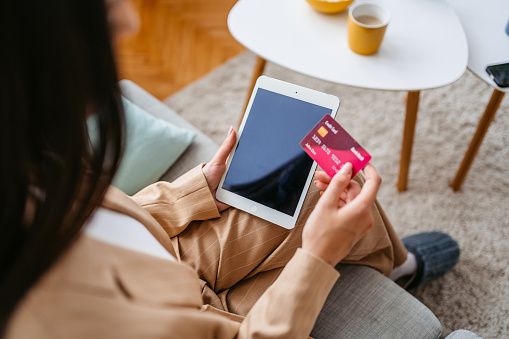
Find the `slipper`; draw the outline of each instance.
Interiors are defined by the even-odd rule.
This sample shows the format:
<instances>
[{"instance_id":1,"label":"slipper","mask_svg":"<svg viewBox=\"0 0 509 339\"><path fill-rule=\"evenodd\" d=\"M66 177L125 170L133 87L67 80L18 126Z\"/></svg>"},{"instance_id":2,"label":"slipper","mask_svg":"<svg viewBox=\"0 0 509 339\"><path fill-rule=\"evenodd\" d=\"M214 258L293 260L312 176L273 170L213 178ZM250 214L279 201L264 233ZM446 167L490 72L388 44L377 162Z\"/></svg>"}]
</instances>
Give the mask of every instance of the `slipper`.
<instances>
[{"instance_id":1,"label":"slipper","mask_svg":"<svg viewBox=\"0 0 509 339\"><path fill-rule=\"evenodd\" d=\"M417 262L417 270L413 278L409 280L404 288L408 290L414 289L432 281L443 275L452 269L458 262L460 254L460 250L456 241L446 233L435 231L416 234L403 238L402 241L408 251L415 255Z\"/></svg>"}]
</instances>

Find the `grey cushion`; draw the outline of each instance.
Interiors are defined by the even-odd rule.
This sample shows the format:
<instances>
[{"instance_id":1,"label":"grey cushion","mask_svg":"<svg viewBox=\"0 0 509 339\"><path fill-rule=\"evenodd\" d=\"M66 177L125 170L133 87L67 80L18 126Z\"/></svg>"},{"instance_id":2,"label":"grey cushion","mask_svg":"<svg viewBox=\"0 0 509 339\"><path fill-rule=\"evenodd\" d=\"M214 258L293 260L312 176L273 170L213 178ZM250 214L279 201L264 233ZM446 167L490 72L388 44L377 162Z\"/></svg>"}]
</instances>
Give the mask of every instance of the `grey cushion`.
<instances>
[{"instance_id":1,"label":"grey cushion","mask_svg":"<svg viewBox=\"0 0 509 339\"><path fill-rule=\"evenodd\" d=\"M458 330L453 332L446 337L446 339L482 339L481 337L474 333L466 330Z\"/></svg>"},{"instance_id":2,"label":"grey cushion","mask_svg":"<svg viewBox=\"0 0 509 339\"><path fill-rule=\"evenodd\" d=\"M187 121L174 111L133 82L129 80L121 80L120 83L122 94L129 100L156 117L170 122L180 127L195 130L198 134L191 145L178 160L161 178L161 180L172 181L184 173L201 163L209 161L213 156L219 147L216 143Z\"/></svg>"},{"instance_id":3,"label":"grey cushion","mask_svg":"<svg viewBox=\"0 0 509 339\"><path fill-rule=\"evenodd\" d=\"M319 315L310 337L317 339L360 339L437 339L441 337L442 329L439 321L429 309L405 290L377 271L369 267L352 265L339 264L336 268L341 275L332 289Z\"/></svg>"}]
</instances>

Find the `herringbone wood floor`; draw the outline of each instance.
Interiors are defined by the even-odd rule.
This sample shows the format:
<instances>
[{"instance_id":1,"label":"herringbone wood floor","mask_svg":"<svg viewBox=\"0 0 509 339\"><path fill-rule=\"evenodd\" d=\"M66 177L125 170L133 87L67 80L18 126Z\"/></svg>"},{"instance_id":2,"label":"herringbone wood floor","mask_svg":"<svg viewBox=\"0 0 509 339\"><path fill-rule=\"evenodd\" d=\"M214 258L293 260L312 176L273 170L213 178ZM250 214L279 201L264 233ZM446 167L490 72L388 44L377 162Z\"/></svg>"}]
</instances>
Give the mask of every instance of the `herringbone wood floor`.
<instances>
[{"instance_id":1,"label":"herringbone wood floor","mask_svg":"<svg viewBox=\"0 0 509 339\"><path fill-rule=\"evenodd\" d=\"M132 80L160 99L165 98L204 75L230 58L245 50L242 46L233 39L227 28L227 15L237 0L132 0L134 6L138 9L141 21L140 31L134 36L121 41L117 46L117 59L120 77Z\"/></svg>"}]
</instances>

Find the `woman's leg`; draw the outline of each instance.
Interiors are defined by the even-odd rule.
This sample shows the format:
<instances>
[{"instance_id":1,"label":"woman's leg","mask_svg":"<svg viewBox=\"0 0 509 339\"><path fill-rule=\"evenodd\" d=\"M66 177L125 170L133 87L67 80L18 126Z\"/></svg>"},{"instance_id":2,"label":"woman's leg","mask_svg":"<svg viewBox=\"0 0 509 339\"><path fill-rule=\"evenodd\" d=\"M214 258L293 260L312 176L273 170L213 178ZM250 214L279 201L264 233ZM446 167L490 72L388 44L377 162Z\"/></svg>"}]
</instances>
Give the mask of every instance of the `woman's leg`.
<instances>
[{"instance_id":1,"label":"woman's leg","mask_svg":"<svg viewBox=\"0 0 509 339\"><path fill-rule=\"evenodd\" d=\"M217 294L229 289L240 281L254 276L259 273L284 267L294 254L297 248L301 246L301 234L304 225L320 196L318 189L312 185L304 203L302 210L295 227L291 230L283 228L239 210L231 208L222 213L220 218L210 220L193 222L177 238L181 259L195 268L203 281ZM392 228L383 211L376 202L372 209L375 224L365 237L354 247L345 262L371 266L388 276L393 267L406 259L406 250ZM358 175L356 179L362 184L363 180Z\"/></svg>"}]
</instances>

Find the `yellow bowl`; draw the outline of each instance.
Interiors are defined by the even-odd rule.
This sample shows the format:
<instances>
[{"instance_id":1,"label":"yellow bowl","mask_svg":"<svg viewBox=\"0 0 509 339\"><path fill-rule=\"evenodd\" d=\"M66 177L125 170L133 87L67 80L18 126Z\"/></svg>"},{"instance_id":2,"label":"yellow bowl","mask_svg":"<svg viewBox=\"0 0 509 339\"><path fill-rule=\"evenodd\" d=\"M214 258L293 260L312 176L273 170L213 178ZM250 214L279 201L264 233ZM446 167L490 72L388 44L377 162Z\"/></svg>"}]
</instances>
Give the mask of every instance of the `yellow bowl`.
<instances>
[{"instance_id":1,"label":"yellow bowl","mask_svg":"<svg viewBox=\"0 0 509 339\"><path fill-rule=\"evenodd\" d=\"M331 14L340 12L346 9L354 0L340 0L336 1L332 0L329 1L325 0L306 0L309 4L312 7L319 12Z\"/></svg>"}]
</instances>

